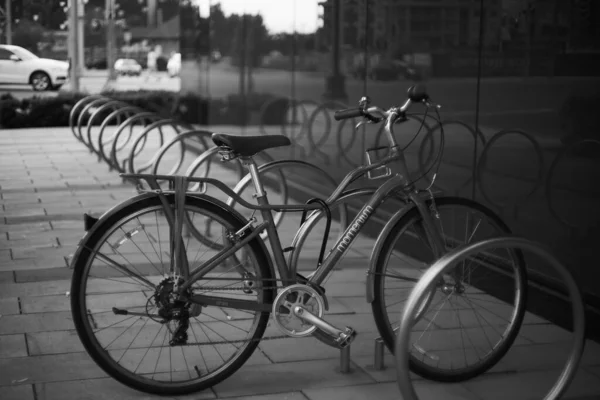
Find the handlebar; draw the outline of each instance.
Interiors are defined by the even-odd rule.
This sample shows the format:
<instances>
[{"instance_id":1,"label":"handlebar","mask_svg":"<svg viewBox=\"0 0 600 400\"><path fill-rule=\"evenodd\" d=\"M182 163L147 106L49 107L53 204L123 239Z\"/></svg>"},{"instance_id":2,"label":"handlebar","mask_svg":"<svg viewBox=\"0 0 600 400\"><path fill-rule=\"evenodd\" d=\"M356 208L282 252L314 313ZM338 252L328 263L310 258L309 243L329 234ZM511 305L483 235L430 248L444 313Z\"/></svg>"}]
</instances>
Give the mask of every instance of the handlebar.
<instances>
[{"instance_id":1,"label":"handlebar","mask_svg":"<svg viewBox=\"0 0 600 400\"><path fill-rule=\"evenodd\" d=\"M387 111L377 106L368 107L369 101L368 97L363 97L359 103L359 107L346 109L335 111L334 115L334 119L338 121L353 118L362 117L369 121L361 122L361 124L367 122L378 123L386 120L385 130L391 146L396 148L397 144L393 134L393 125L399 117L405 119L405 115L409 108L415 103L423 103L428 107L434 106L439 109L439 106L431 103L424 85L417 84L410 87L407 92L408 99L401 107L392 107Z\"/></svg>"},{"instance_id":2,"label":"handlebar","mask_svg":"<svg viewBox=\"0 0 600 400\"><path fill-rule=\"evenodd\" d=\"M338 121L353 118L364 117L372 122L377 123L387 118L392 114L401 115L407 111L413 103L423 103L428 101L429 97L424 86L424 85L417 84L410 87L407 92L408 98L404 105L400 107L392 107L390 110L386 111L378 107L367 107L368 103L368 99L364 98L361 101L359 107L339 110L334 113L334 119ZM373 114L380 114L378 116Z\"/></svg>"}]
</instances>

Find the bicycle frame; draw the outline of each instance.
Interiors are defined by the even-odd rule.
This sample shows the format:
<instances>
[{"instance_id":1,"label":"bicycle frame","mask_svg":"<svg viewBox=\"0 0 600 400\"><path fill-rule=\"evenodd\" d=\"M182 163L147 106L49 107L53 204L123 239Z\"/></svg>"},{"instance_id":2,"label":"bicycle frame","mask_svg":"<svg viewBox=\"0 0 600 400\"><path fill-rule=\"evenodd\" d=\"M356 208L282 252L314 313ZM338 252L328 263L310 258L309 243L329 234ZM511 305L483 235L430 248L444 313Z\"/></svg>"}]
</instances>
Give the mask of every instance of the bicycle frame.
<instances>
[{"instance_id":1,"label":"bicycle frame","mask_svg":"<svg viewBox=\"0 0 600 400\"><path fill-rule=\"evenodd\" d=\"M380 168L397 161L400 172L387 180L376 190L363 206L349 225L341 237L334 245L331 251L314 273L310 276L309 281L317 285L321 284L350 247L356 237L373 213L389 196L399 191L411 202L416 206L422 216L425 233L436 255L440 256L444 253L445 247L442 239L437 230L424 202L418 194L410 180L408 170L403 152L396 147L391 147L390 154L377 163L366 166L360 166L349 172L326 201L327 204L332 204L337 201L351 183L372 170ZM303 234L300 229L299 235Z\"/></svg>"},{"instance_id":2,"label":"bicycle frame","mask_svg":"<svg viewBox=\"0 0 600 400\"><path fill-rule=\"evenodd\" d=\"M177 288L177 293L184 293L193 283L261 234L266 230L273 253L273 260L284 285L296 283L296 274L287 265L272 213L274 211L318 211L323 208L318 204L286 205L269 205L254 159L250 158L239 158L248 168L256 190L257 204L250 204L223 183L213 178L139 174L122 174L122 178L143 179L147 181L152 191L162 199L166 216L172 232L171 245L172 252L175 256L171 258L171 272L178 270L185 279L184 283ZM227 234L232 244L219 252L204 264L191 271L180 239L182 231L185 197L193 194L186 191L188 182L195 182L206 185L210 184L216 186L245 208L260 211L265 221L248 232L255 220L251 220L237 232ZM422 216L425 233L436 254L441 257L445 248L426 205L408 178L408 169L403 152L396 146L390 148L390 152L386 157L374 164L361 166L350 172L346 176L326 201L329 205L339 198L350 183L371 171L397 161L400 172L385 181L366 202L326 257L309 279L310 283L321 284L347 251L366 222L387 197L397 192L402 192L418 209ZM271 312L270 305L265 305L250 301L203 295L193 295L189 300L195 303L255 311ZM157 180L169 180L174 190L165 191L160 188ZM175 210L170 209L164 194L175 194Z\"/></svg>"}]
</instances>

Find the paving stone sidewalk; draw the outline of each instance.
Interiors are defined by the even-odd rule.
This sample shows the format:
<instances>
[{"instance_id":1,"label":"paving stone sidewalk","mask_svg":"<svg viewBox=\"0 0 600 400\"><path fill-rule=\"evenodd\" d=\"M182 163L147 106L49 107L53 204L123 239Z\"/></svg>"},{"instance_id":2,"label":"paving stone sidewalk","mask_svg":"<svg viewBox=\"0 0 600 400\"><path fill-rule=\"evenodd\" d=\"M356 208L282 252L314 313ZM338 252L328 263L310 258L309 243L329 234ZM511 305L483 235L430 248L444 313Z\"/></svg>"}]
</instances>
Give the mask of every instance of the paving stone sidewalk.
<instances>
[{"instance_id":1,"label":"paving stone sidewalk","mask_svg":"<svg viewBox=\"0 0 600 400\"><path fill-rule=\"evenodd\" d=\"M67 267L69 258L83 234L82 213L87 212L100 213L135 194L134 190L76 140L68 129L0 130L0 400L91 399L147 399L156 397L132 390L107 377L84 351L74 330L66 293L69 289L71 270ZM215 398L268 400L373 399L400 399L392 359L386 350L386 370L376 371L373 367L373 339L378 335L369 306L365 300L365 272L373 242L361 236L344 262L345 269L336 270L326 286L331 306L327 320L339 326L352 326L360 333L352 346L351 372L345 375L339 371L339 352L311 338L276 340L262 343L254 361L211 390L180 398L187 399ZM528 314L520 335L510 352L491 372L471 381L459 384L439 384L415 378L415 386L422 399L539 399L555 380L567 354L571 334L534 315ZM600 397L600 344L588 341L582 366L566 397L570 399L596 399ZM297 216L284 221L281 227L282 242L289 243L298 224ZM213 172L233 186L237 180L224 170ZM307 244L309 254L319 249L319 240ZM313 268L314 257L309 256L301 268Z\"/></svg>"}]
</instances>

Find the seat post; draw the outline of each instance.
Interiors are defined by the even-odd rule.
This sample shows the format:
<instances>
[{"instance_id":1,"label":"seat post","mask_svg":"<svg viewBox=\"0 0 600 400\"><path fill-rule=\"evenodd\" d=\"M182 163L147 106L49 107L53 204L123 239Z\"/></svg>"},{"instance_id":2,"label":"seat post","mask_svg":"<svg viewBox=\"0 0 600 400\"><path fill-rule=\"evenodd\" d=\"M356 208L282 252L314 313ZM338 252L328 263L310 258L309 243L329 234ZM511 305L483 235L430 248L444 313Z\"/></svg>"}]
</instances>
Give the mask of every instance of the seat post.
<instances>
[{"instance_id":1,"label":"seat post","mask_svg":"<svg viewBox=\"0 0 600 400\"><path fill-rule=\"evenodd\" d=\"M272 210L262 209L261 213L264 221L268 222L266 230L273 254L274 261L279 271L283 283L287 285L295 283L295 276L292 276L288 269L276 225L272 214ZM241 162L247 166L256 190L256 195L257 203L261 206L269 206L269 204L265 190L259 176L259 172L256 164L252 157L240 157Z\"/></svg>"},{"instance_id":2,"label":"seat post","mask_svg":"<svg viewBox=\"0 0 600 400\"><path fill-rule=\"evenodd\" d=\"M255 187L257 197L265 197L266 193L260 179L258 169L256 163L252 157L245 157L241 159L242 163L247 166L251 176L252 181Z\"/></svg>"}]
</instances>

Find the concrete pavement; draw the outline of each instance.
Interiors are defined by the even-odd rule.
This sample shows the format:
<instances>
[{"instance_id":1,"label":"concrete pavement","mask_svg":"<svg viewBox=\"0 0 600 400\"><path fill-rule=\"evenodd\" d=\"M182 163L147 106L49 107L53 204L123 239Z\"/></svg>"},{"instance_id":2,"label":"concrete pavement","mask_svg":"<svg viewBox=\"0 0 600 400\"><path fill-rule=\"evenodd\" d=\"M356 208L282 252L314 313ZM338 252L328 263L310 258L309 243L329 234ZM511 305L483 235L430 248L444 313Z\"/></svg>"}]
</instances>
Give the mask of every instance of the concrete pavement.
<instances>
[{"instance_id":1,"label":"concrete pavement","mask_svg":"<svg viewBox=\"0 0 600 400\"><path fill-rule=\"evenodd\" d=\"M0 321L0 398L4 400L20 399L146 399L154 397L130 389L109 378L94 364L83 350L73 329L66 293L69 288L71 271L65 266L83 233L82 212L100 213L134 194L133 188L122 181L74 138L68 129L41 129L37 130L5 130L0 132ZM187 399L216 398L265 400L286 399L399 399L391 356L386 355L387 370L373 370L373 340L377 335L369 305L365 301L365 268L373 243L362 236L344 262L347 268L335 272L326 286L332 307L328 320L337 324L353 326L360 334L352 346L351 374L339 373L338 351L310 338L268 341L261 345L262 363L245 366L230 378L211 390L183 397ZM415 384L422 399L539 399L551 385L564 361L571 334L530 313L514 347L492 372L471 381L459 384L440 384L418 379ZM566 397L572 400L592 399L600 397L600 345L588 341L583 363ZM281 228L284 243L288 243L299 221L290 218ZM224 169L212 173L234 183Z\"/></svg>"}]
</instances>

